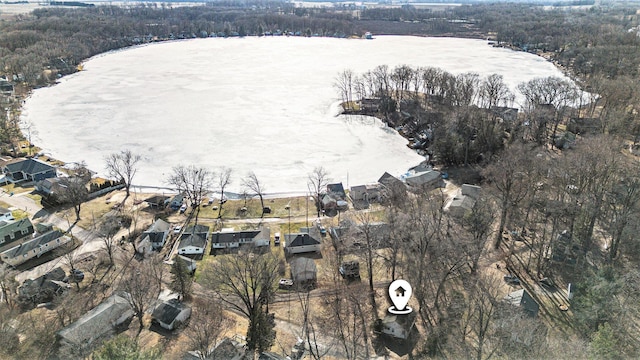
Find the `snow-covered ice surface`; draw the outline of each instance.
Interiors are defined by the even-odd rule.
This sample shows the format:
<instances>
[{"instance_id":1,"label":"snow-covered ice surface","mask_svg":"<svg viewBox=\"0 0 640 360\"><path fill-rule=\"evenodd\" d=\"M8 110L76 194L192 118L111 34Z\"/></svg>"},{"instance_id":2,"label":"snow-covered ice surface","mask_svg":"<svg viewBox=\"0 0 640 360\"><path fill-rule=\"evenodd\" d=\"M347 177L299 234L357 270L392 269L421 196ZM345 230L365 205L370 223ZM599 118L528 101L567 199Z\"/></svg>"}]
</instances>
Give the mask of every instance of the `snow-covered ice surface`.
<instances>
[{"instance_id":1,"label":"snow-covered ice surface","mask_svg":"<svg viewBox=\"0 0 640 360\"><path fill-rule=\"evenodd\" d=\"M306 176L314 167L324 166L334 180L350 186L374 182L386 171L397 176L424 159L407 148L405 139L373 117L338 116L339 92L333 87L337 74L348 68L359 74L381 65L436 66L455 74L472 71L484 76L494 73L501 74L513 91L519 83L536 77L563 76L552 64L531 54L490 47L485 41L467 39L379 36L372 40L355 40L323 38L272 37L266 38L200 39L152 44L109 53L92 58L84 64L84 71L63 78L57 86L35 90L26 102L22 116L23 123L30 127L32 141L53 156L67 162L85 161L93 171L104 172L104 155L127 148L144 157L133 183L142 185L167 186L165 181L173 166L194 164L214 171L225 165L235 171L231 191L241 191L241 178L253 170L269 192L307 191Z\"/></svg>"}]
</instances>

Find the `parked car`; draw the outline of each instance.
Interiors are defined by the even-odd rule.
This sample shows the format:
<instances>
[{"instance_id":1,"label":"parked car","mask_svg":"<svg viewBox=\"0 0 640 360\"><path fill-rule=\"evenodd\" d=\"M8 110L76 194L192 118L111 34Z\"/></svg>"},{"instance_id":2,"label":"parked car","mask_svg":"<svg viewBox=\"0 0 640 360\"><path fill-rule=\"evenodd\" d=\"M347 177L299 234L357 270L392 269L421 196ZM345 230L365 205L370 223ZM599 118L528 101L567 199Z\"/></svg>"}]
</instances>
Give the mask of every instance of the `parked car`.
<instances>
[{"instance_id":1,"label":"parked car","mask_svg":"<svg viewBox=\"0 0 640 360\"><path fill-rule=\"evenodd\" d=\"M275 246L279 246L280 244L280 240L281 234L278 232L276 232L274 236L274 244Z\"/></svg>"},{"instance_id":2,"label":"parked car","mask_svg":"<svg viewBox=\"0 0 640 360\"><path fill-rule=\"evenodd\" d=\"M186 203L185 205L184 203L180 208L179 210L182 215L185 211L186 211L187 207Z\"/></svg>"},{"instance_id":3,"label":"parked car","mask_svg":"<svg viewBox=\"0 0 640 360\"><path fill-rule=\"evenodd\" d=\"M177 225L174 229L174 231L173 229L174 234L179 234L182 229L182 226L181 225Z\"/></svg>"},{"instance_id":4,"label":"parked car","mask_svg":"<svg viewBox=\"0 0 640 360\"><path fill-rule=\"evenodd\" d=\"M292 288L294 283L293 284L293 280L289 279L280 279L279 282L279 288L282 289L287 289L287 290Z\"/></svg>"},{"instance_id":5,"label":"parked car","mask_svg":"<svg viewBox=\"0 0 640 360\"><path fill-rule=\"evenodd\" d=\"M64 278L65 282L80 282L84 280L85 275L81 270L77 269L73 269L69 275L65 279Z\"/></svg>"}]
</instances>

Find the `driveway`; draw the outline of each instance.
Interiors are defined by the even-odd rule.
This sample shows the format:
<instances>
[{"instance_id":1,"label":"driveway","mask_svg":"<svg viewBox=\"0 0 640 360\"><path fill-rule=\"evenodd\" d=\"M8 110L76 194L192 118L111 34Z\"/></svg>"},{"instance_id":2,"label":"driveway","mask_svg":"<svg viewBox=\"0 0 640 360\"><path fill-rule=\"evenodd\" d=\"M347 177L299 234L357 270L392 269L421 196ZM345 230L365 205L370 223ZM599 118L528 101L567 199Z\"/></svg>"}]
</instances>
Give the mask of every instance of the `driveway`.
<instances>
[{"instance_id":1,"label":"driveway","mask_svg":"<svg viewBox=\"0 0 640 360\"><path fill-rule=\"evenodd\" d=\"M51 214L24 193L11 195L1 190L0 195L0 200L8 204L13 208L23 210L27 212L32 220L39 220L39 221L52 224L60 229L69 231L75 237L84 243L74 251L78 258L85 254L98 251L103 247L101 238L92 232L76 226L71 227L73 218L69 219L63 218L55 214ZM57 258L16 275L16 281L21 282L29 278L35 278L44 274L57 266L65 263L64 258Z\"/></svg>"}]
</instances>

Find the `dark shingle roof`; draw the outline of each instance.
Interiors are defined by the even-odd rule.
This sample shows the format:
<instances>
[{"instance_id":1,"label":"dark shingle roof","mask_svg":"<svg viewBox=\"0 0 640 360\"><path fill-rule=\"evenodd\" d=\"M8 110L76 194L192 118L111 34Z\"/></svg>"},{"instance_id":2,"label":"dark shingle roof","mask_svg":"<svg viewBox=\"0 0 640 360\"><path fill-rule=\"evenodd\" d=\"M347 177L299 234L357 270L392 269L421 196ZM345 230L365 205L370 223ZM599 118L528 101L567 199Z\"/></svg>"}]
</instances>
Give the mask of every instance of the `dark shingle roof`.
<instances>
[{"instance_id":1,"label":"dark shingle roof","mask_svg":"<svg viewBox=\"0 0 640 360\"><path fill-rule=\"evenodd\" d=\"M184 231L184 234L196 234L206 238L208 234L210 227L205 225L198 224L196 225L188 225Z\"/></svg>"},{"instance_id":2,"label":"dark shingle roof","mask_svg":"<svg viewBox=\"0 0 640 360\"><path fill-rule=\"evenodd\" d=\"M237 242L241 239L252 239L256 237L261 231L240 231L238 232L217 232L212 235L212 241L215 243L228 243Z\"/></svg>"},{"instance_id":3,"label":"dark shingle roof","mask_svg":"<svg viewBox=\"0 0 640 360\"><path fill-rule=\"evenodd\" d=\"M153 311L152 316L156 320L166 324L171 324L182 311L188 307L184 304L175 299L170 300L165 302L160 303Z\"/></svg>"},{"instance_id":4,"label":"dark shingle roof","mask_svg":"<svg viewBox=\"0 0 640 360\"><path fill-rule=\"evenodd\" d=\"M35 159L31 158L18 161L5 165L5 167L8 171L12 173L19 172L23 172L27 174L36 174L46 172L51 170L55 170L55 167Z\"/></svg>"},{"instance_id":5,"label":"dark shingle roof","mask_svg":"<svg viewBox=\"0 0 640 360\"><path fill-rule=\"evenodd\" d=\"M321 243L306 233L300 234L285 234L287 241L286 246L289 247L295 246L316 245Z\"/></svg>"},{"instance_id":6,"label":"dark shingle roof","mask_svg":"<svg viewBox=\"0 0 640 360\"><path fill-rule=\"evenodd\" d=\"M200 248L204 248L206 244L206 240L201 237L197 235L187 235L182 238L179 245L179 248L185 248L189 246L192 246Z\"/></svg>"}]
</instances>

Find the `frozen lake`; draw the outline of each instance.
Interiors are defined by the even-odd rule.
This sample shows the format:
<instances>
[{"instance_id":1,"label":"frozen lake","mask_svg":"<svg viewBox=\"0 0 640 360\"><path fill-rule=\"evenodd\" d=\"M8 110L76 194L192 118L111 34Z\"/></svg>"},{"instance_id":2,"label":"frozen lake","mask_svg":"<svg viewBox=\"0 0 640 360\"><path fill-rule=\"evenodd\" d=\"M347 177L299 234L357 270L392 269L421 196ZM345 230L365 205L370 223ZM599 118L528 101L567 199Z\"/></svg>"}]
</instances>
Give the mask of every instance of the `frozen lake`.
<instances>
[{"instance_id":1,"label":"frozen lake","mask_svg":"<svg viewBox=\"0 0 640 360\"><path fill-rule=\"evenodd\" d=\"M531 54L490 47L485 41L468 39L379 36L372 41L323 38L275 37L263 38L198 39L154 44L103 54L87 61L83 71L63 78L57 86L35 90L24 106L22 120L30 129L32 142L53 156L67 162L85 161L93 171L103 172L105 155L127 148L144 157L133 183L143 185L166 186L165 181L173 166L194 164L214 171L225 165L234 171L232 191L241 191L241 179L252 170L266 186L266 193L305 191L307 174L316 166L325 166L333 180L350 186L374 182L386 171L397 176L423 159L407 147L404 139L375 118L338 116L339 95L333 84L339 72L348 69L361 73L381 65L438 66L454 74L472 71L485 76L493 73L502 74L513 91L518 84L536 77L563 76L552 64Z\"/></svg>"}]
</instances>

